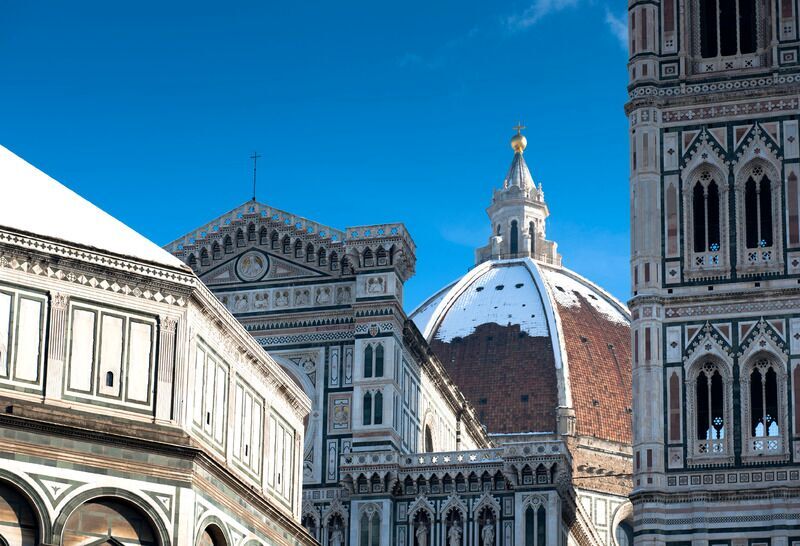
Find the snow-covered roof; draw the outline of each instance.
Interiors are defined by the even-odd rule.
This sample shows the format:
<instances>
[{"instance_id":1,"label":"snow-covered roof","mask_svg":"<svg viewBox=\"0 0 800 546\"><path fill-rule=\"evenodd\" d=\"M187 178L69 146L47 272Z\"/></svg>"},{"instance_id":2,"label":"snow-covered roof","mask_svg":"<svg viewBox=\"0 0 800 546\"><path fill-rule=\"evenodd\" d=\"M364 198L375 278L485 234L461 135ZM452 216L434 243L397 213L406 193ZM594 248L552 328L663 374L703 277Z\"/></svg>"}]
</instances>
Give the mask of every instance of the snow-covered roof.
<instances>
[{"instance_id":1,"label":"snow-covered roof","mask_svg":"<svg viewBox=\"0 0 800 546\"><path fill-rule=\"evenodd\" d=\"M0 200L0 226L60 241L174 268L188 269L183 263L160 247L13 153L0 145L0 181L4 188L3 196Z\"/></svg>"}]
</instances>

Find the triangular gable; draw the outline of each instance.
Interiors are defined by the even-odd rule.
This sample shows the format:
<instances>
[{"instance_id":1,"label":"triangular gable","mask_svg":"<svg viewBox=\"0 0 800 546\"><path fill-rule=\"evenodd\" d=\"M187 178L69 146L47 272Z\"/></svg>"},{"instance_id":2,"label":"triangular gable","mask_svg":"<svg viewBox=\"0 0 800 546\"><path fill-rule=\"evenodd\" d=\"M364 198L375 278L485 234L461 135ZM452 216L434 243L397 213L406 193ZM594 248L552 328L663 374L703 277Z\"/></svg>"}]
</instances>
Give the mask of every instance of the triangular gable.
<instances>
[{"instance_id":1,"label":"triangular gable","mask_svg":"<svg viewBox=\"0 0 800 546\"><path fill-rule=\"evenodd\" d=\"M728 346L732 345L731 330L731 323L713 323L712 325L716 330L723 338Z\"/></svg>"},{"instance_id":2,"label":"triangular gable","mask_svg":"<svg viewBox=\"0 0 800 546\"><path fill-rule=\"evenodd\" d=\"M709 164L718 168L721 173L726 173L727 156L726 151L707 131L703 130L683 155L682 168L689 172L693 171L698 167L705 164Z\"/></svg>"},{"instance_id":3,"label":"triangular gable","mask_svg":"<svg viewBox=\"0 0 800 546\"><path fill-rule=\"evenodd\" d=\"M752 123L748 125L734 126L734 147L738 148L754 126Z\"/></svg>"},{"instance_id":4,"label":"triangular gable","mask_svg":"<svg viewBox=\"0 0 800 546\"><path fill-rule=\"evenodd\" d=\"M727 127L718 127L716 128L709 128L708 131L711 135L722 148L723 149L727 150Z\"/></svg>"},{"instance_id":5,"label":"triangular gable","mask_svg":"<svg viewBox=\"0 0 800 546\"><path fill-rule=\"evenodd\" d=\"M716 328L707 322L703 326L701 332L688 344L684 353L684 361L688 363L692 362L699 356L707 354L712 354L725 359L730 358L732 352L732 348L730 344L726 342L724 338Z\"/></svg>"},{"instance_id":6,"label":"triangular gable","mask_svg":"<svg viewBox=\"0 0 800 546\"><path fill-rule=\"evenodd\" d=\"M765 351L773 353L777 355L788 355L788 351L785 341L778 334L769 322L765 321L762 317L750 331L746 338L740 340L738 356L745 360L755 353L761 351Z\"/></svg>"}]
</instances>

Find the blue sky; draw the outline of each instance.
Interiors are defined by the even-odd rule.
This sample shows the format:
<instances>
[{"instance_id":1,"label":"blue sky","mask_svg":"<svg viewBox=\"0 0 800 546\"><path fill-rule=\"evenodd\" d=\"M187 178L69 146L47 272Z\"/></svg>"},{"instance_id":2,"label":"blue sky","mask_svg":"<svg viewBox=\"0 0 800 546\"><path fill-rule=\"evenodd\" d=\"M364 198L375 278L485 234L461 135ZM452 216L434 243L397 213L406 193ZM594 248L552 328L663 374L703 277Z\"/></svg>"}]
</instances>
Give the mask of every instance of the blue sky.
<instances>
[{"instance_id":1,"label":"blue sky","mask_svg":"<svg viewBox=\"0 0 800 546\"><path fill-rule=\"evenodd\" d=\"M629 292L627 126L623 110L626 94L625 5L595 0L451 1L397 2L68 2L3 2L0 39L0 142L161 245L248 200L251 192L251 151L260 151L258 200L335 227L401 221L407 225L418 246L417 272L406 288L408 310L473 265L473 248L485 244L490 232L485 212L493 187L499 186L513 156L508 141L519 118L528 126L526 158L536 181L542 183L551 212L547 237L558 242L565 264L626 300Z\"/></svg>"}]
</instances>

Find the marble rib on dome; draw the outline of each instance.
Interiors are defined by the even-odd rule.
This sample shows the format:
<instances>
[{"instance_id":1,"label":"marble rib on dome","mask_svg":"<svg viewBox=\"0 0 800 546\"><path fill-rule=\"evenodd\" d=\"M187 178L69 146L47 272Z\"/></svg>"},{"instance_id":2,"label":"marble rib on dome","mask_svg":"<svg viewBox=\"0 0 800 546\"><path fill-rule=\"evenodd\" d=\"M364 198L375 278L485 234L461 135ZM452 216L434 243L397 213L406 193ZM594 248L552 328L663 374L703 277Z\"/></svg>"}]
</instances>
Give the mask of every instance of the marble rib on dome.
<instances>
[{"instance_id":1,"label":"marble rib on dome","mask_svg":"<svg viewBox=\"0 0 800 546\"><path fill-rule=\"evenodd\" d=\"M0 145L0 179L7 190L0 201L0 225L9 229L61 241L173 268L188 269L181 261L151 241L4 147Z\"/></svg>"}]
</instances>

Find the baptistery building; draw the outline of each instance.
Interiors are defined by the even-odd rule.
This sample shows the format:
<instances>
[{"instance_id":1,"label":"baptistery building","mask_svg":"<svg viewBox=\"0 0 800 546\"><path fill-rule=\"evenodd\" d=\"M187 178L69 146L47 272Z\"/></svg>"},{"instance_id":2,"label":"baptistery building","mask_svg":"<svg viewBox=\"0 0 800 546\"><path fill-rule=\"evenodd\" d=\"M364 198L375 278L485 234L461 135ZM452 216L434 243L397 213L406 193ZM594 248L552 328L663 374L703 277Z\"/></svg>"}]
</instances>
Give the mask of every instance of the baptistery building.
<instances>
[{"instance_id":1,"label":"baptistery building","mask_svg":"<svg viewBox=\"0 0 800 546\"><path fill-rule=\"evenodd\" d=\"M555 244L544 236L548 211L541 186L536 186L524 159L525 139L518 131L512 141L512 166L491 197L491 241L476 252L476 265L467 275L441 290L409 315L403 307L404 285L415 274L416 245L402 222L337 228L252 200L170 242L165 248L191 268L313 403L306 422L300 469L303 477L302 523L312 537L327 546L512 546L610 545L630 543L627 496L630 486L630 346L627 308L601 289L563 266Z\"/></svg>"}]
</instances>

